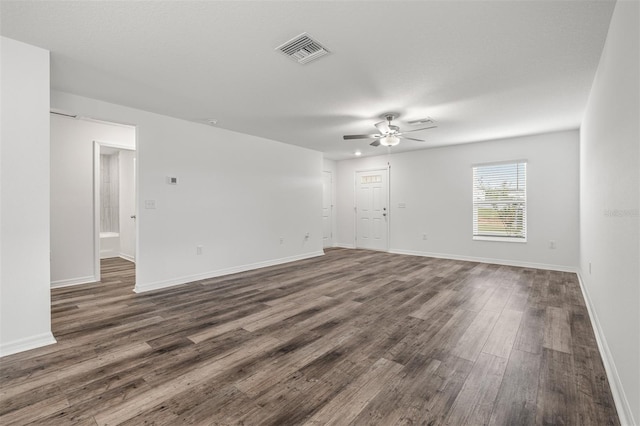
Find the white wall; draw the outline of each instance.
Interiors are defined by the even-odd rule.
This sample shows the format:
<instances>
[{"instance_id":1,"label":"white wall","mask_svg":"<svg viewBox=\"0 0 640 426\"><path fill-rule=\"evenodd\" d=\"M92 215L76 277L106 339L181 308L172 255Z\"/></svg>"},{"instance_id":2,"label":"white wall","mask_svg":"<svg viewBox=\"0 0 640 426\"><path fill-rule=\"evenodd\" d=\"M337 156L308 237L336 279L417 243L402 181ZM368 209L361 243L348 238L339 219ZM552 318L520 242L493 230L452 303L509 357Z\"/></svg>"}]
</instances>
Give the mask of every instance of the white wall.
<instances>
[{"instance_id":1,"label":"white wall","mask_svg":"<svg viewBox=\"0 0 640 426\"><path fill-rule=\"evenodd\" d=\"M640 41L639 3L619 0L613 14L607 39L581 126L581 228L580 276L590 304L592 314L600 339L601 347L622 424L638 424L640 417L640 218L639 210L640 170L640 89L639 85Z\"/></svg>"},{"instance_id":2,"label":"white wall","mask_svg":"<svg viewBox=\"0 0 640 426\"><path fill-rule=\"evenodd\" d=\"M26 44L2 37L0 42L1 62L1 87L0 202L0 356L6 355L56 342L51 333L50 312L49 265L49 52Z\"/></svg>"},{"instance_id":3,"label":"white wall","mask_svg":"<svg viewBox=\"0 0 640 426\"><path fill-rule=\"evenodd\" d=\"M108 142L135 148L135 128L84 120L80 120L52 114L51 119L51 283L53 287L97 281L94 275L94 171L94 141Z\"/></svg>"},{"instance_id":4,"label":"white wall","mask_svg":"<svg viewBox=\"0 0 640 426\"><path fill-rule=\"evenodd\" d=\"M83 115L110 121L137 125L138 211L138 247L136 291L144 291L218 275L289 261L322 254L321 221L322 189L322 153L256 137L64 93L52 92L52 106ZM168 185L167 176L178 176L179 185ZM156 209L145 209L145 200L154 201ZM204 254L196 256L196 248L201 244ZM307 240L303 237L308 232L311 237Z\"/></svg>"},{"instance_id":5,"label":"white wall","mask_svg":"<svg viewBox=\"0 0 640 426\"><path fill-rule=\"evenodd\" d=\"M575 270L578 262L579 174L578 130L469 144L342 161L338 162L338 244L347 247L354 246L354 171L386 167L387 162L391 163L390 178L390 249L394 252L484 261L562 270ZM472 236L472 165L480 163L527 159L527 217L528 243L514 243L487 241L473 241ZM552 250L547 247L550 240L555 240L557 248ZM398 208L399 203L404 203L406 208ZM422 234L427 234L427 241L422 239Z\"/></svg>"}]
</instances>

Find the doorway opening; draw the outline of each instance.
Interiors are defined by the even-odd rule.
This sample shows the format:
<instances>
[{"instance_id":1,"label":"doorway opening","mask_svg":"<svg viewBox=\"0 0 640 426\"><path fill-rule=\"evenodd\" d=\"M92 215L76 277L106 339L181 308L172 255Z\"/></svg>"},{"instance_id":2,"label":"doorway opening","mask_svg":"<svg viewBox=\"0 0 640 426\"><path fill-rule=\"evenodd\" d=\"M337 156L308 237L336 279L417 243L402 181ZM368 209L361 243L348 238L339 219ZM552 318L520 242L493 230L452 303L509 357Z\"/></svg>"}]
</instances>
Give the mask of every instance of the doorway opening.
<instances>
[{"instance_id":1,"label":"doorway opening","mask_svg":"<svg viewBox=\"0 0 640 426\"><path fill-rule=\"evenodd\" d=\"M62 113L52 109L50 117L50 164L51 170L50 201L51 287L56 288L100 282L100 184L101 180L100 165L100 146L109 147L113 150L102 154L117 155L117 162L110 163L105 160L104 165L107 169L111 166L118 175L111 183L131 181L132 199L136 190L135 171L128 173L134 177L120 176L127 153L135 153L136 148L137 130L135 125L106 121L69 112ZM105 220L112 225L103 229L104 237L111 238L111 242L127 231L127 224L116 210L126 204L118 198L127 191L119 189L113 193L114 203L104 203L113 207L113 214ZM137 242L133 242L134 249L128 252L133 261L137 256ZM133 222L133 234L137 240L136 226ZM118 244L118 256L122 252ZM135 215L135 209L129 216Z\"/></svg>"},{"instance_id":2,"label":"doorway opening","mask_svg":"<svg viewBox=\"0 0 640 426\"><path fill-rule=\"evenodd\" d=\"M323 203L322 210L323 248L332 247L333 245L333 203L332 184L333 180L331 171L323 171Z\"/></svg>"},{"instance_id":3,"label":"doorway opening","mask_svg":"<svg viewBox=\"0 0 640 426\"><path fill-rule=\"evenodd\" d=\"M113 259L121 259L135 263L137 250L136 213L136 152L134 148L112 142L94 141L94 272L97 282L101 280L102 263L114 263Z\"/></svg>"}]
</instances>

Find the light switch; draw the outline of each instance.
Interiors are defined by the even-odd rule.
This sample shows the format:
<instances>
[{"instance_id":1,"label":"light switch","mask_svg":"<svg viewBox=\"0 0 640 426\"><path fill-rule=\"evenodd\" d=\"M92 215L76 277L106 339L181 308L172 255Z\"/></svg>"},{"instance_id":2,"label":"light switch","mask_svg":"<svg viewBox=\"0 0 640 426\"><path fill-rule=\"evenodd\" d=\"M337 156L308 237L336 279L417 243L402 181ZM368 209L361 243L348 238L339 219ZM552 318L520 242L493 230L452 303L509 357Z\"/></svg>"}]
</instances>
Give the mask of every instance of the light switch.
<instances>
[{"instance_id":1,"label":"light switch","mask_svg":"<svg viewBox=\"0 0 640 426\"><path fill-rule=\"evenodd\" d=\"M406 208L406 203L399 203L398 206L398 208Z\"/></svg>"},{"instance_id":2,"label":"light switch","mask_svg":"<svg viewBox=\"0 0 640 426\"><path fill-rule=\"evenodd\" d=\"M168 183L173 185L177 185L178 181L178 178L176 177L167 177L167 181Z\"/></svg>"},{"instance_id":3,"label":"light switch","mask_svg":"<svg viewBox=\"0 0 640 426\"><path fill-rule=\"evenodd\" d=\"M145 200L144 205L145 205L145 209L155 209L156 207L156 205L155 200Z\"/></svg>"}]
</instances>

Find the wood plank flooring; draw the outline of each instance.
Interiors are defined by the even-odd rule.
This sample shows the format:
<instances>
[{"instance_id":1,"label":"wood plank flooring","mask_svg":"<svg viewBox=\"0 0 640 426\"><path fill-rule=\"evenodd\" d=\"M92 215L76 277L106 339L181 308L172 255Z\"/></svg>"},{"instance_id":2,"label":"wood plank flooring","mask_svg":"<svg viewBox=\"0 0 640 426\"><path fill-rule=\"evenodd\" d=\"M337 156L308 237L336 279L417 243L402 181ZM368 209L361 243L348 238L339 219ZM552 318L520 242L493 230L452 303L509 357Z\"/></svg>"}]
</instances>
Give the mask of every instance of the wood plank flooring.
<instances>
[{"instance_id":1,"label":"wood plank flooring","mask_svg":"<svg viewBox=\"0 0 640 426\"><path fill-rule=\"evenodd\" d=\"M330 249L321 257L142 294L133 293L134 265L118 258L103 261L101 283L52 290L52 325L57 344L0 359L0 424L89 425L189 424L216 425L615 425L619 422L587 312L575 274L357 250Z\"/></svg>"}]
</instances>

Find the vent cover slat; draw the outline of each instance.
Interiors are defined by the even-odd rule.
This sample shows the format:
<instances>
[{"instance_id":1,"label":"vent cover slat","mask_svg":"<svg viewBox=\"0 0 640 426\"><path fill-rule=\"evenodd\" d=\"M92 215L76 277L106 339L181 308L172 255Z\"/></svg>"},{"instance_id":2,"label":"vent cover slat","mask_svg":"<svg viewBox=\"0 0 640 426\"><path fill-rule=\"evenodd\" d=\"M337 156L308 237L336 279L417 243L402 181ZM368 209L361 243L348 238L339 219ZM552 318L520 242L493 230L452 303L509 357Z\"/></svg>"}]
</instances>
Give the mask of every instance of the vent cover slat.
<instances>
[{"instance_id":1,"label":"vent cover slat","mask_svg":"<svg viewBox=\"0 0 640 426\"><path fill-rule=\"evenodd\" d=\"M279 46L276 49L291 59L301 64L304 64L321 57L329 53L329 50L327 49L318 42L312 39L307 33L303 33Z\"/></svg>"}]
</instances>

